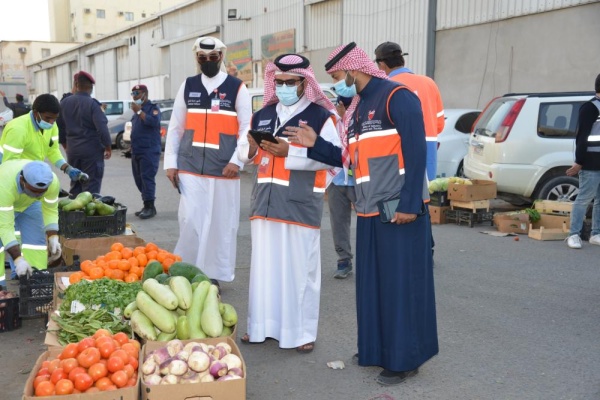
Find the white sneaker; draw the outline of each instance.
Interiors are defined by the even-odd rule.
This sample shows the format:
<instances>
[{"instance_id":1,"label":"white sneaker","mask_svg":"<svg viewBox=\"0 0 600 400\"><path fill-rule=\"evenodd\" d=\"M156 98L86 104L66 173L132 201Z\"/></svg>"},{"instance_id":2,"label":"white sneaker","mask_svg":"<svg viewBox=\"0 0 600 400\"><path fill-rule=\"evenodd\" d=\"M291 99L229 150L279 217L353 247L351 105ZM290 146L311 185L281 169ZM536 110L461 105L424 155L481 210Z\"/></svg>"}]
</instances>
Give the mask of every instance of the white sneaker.
<instances>
[{"instance_id":1,"label":"white sneaker","mask_svg":"<svg viewBox=\"0 0 600 400\"><path fill-rule=\"evenodd\" d=\"M579 235L575 234L568 237L567 240L568 247L574 249L581 249L582 247L581 239L580 239Z\"/></svg>"},{"instance_id":2,"label":"white sneaker","mask_svg":"<svg viewBox=\"0 0 600 400\"><path fill-rule=\"evenodd\" d=\"M589 243L592 244L596 245L600 245L600 234L598 234L593 236L589 239Z\"/></svg>"}]
</instances>

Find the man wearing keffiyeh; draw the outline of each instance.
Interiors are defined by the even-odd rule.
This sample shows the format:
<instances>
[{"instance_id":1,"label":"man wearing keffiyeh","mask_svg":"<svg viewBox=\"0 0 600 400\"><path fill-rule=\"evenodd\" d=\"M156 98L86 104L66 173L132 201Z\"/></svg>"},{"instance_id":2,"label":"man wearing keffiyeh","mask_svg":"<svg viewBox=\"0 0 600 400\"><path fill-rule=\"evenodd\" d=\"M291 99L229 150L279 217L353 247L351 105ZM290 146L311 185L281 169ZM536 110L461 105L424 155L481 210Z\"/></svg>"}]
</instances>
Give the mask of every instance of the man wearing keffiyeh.
<instances>
[{"instance_id":1,"label":"man wearing keffiyeh","mask_svg":"<svg viewBox=\"0 0 600 400\"><path fill-rule=\"evenodd\" d=\"M357 239L356 252L356 288L358 331L358 364L362 366L380 366L384 369L376 379L382 385L398 384L417 373L420 366L438 353L438 346L431 246L431 229L423 202L427 199L426 170L426 145L422 113L418 97L404 86L386 79L386 75L376 67L363 50L352 43L334 49L325 68L335 82L336 92L344 97L357 94L344 117L347 133L348 150L356 184ZM291 142L311 147L311 156L318 160L342 165L342 150L327 143L308 129L303 127L290 129L288 133ZM380 219L378 204L393 199L399 199L394 215L387 224Z\"/></svg>"},{"instance_id":2,"label":"man wearing keffiyeh","mask_svg":"<svg viewBox=\"0 0 600 400\"><path fill-rule=\"evenodd\" d=\"M309 149L297 144L289 143L284 133L288 128L304 126L317 133L321 139L335 146L340 146L335 107L319 87L308 59L297 54L284 54L268 64L265 71L264 107L252 116L251 129L275 136L277 144L263 140L257 144L250 134L238 146L238 158L245 163L254 162L258 165L256 181L253 189L250 215L251 223L252 248L248 314L248 333L242 337L242 343L261 342L268 337L278 340L280 348L296 348L301 354L313 351L317 333L319 310L321 275L320 228L327 174L332 165L314 160Z\"/></svg>"}]
</instances>

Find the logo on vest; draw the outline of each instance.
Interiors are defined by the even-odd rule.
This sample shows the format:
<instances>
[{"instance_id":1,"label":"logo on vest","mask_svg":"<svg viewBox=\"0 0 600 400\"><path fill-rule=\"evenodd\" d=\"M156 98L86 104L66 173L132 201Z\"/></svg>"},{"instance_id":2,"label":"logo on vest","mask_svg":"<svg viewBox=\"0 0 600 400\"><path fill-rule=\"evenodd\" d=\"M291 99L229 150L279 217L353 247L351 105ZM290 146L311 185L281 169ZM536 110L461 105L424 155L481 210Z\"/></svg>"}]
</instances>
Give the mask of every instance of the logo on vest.
<instances>
[{"instance_id":1,"label":"logo on vest","mask_svg":"<svg viewBox=\"0 0 600 400\"><path fill-rule=\"evenodd\" d=\"M219 97L222 101L223 100L226 98L226 93L219 93Z\"/></svg>"},{"instance_id":2,"label":"logo on vest","mask_svg":"<svg viewBox=\"0 0 600 400\"><path fill-rule=\"evenodd\" d=\"M305 120L299 119L299 125L302 124L303 124L307 125L307 121Z\"/></svg>"},{"instance_id":3,"label":"logo on vest","mask_svg":"<svg viewBox=\"0 0 600 400\"><path fill-rule=\"evenodd\" d=\"M370 110L368 113L368 119L371 120L373 119L375 112L375 110Z\"/></svg>"},{"instance_id":4,"label":"logo on vest","mask_svg":"<svg viewBox=\"0 0 600 400\"><path fill-rule=\"evenodd\" d=\"M258 124L258 126L265 126L270 125L271 121L272 120L260 120Z\"/></svg>"},{"instance_id":5,"label":"logo on vest","mask_svg":"<svg viewBox=\"0 0 600 400\"><path fill-rule=\"evenodd\" d=\"M201 93L199 92L190 92L189 95L190 98L199 98L201 97Z\"/></svg>"}]
</instances>

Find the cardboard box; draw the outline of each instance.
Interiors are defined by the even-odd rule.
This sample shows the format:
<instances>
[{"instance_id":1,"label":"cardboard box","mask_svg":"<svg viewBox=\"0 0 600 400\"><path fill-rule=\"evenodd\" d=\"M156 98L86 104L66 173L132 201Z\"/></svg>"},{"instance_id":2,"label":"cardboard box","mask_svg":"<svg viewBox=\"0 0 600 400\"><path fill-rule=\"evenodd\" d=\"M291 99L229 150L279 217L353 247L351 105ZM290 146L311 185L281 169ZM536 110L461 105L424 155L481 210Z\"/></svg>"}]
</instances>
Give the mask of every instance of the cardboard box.
<instances>
[{"instance_id":1,"label":"cardboard box","mask_svg":"<svg viewBox=\"0 0 600 400\"><path fill-rule=\"evenodd\" d=\"M507 213L495 213L493 217L493 223L496 227L498 231L505 233L518 233L527 234L529 230L529 214L525 213L505 212Z\"/></svg>"},{"instance_id":2,"label":"cardboard box","mask_svg":"<svg viewBox=\"0 0 600 400\"><path fill-rule=\"evenodd\" d=\"M452 183L448 183L448 199L452 200L465 201L484 200L496 198L497 192L496 182L485 180L471 180L472 185L468 185Z\"/></svg>"},{"instance_id":3,"label":"cardboard box","mask_svg":"<svg viewBox=\"0 0 600 400\"><path fill-rule=\"evenodd\" d=\"M112 391L93 393L86 393L66 395L60 395L44 397L44 399L55 400L139 400L139 379L135 386L119 389ZM39 356L35 365L31 371L25 385L22 400L38 400L41 398L34 396L33 382L37 373L41 367L42 363L46 360L55 358L62 352L62 348L52 348Z\"/></svg>"},{"instance_id":4,"label":"cardboard box","mask_svg":"<svg viewBox=\"0 0 600 400\"><path fill-rule=\"evenodd\" d=\"M126 247L131 247L142 246L146 244L144 240L134 235L119 235L115 236L111 236L90 238L72 239L68 239L61 237L62 243L63 257L66 265L73 265L73 255L78 254L81 261L93 259L110 251L110 246L114 243L119 242L123 243Z\"/></svg>"},{"instance_id":5,"label":"cardboard box","mask_svg":"<svg viewBox=\"0 0 600 400\"><path fill-rule=\"evenodd\" d=\"M432 224L446 224L446 213L448 209L449 211L450 206L437 207L439 206L431 206L430 204L429 209L430 219Z\"/></svg>"},{"instance_id":6,"label":"cardboard box","mask_svg":"<svg viewBox=\"0 0 600 400\"><path fill-rule=\"evenodd\" d=\"M228 337L225 338L213 338L183 341L184 344L191 342L201 342L214 345L223 341L227 342L232 348L232 353L237 355L242 361L244 377L240 379L216 382L189 384L163 385L146 385L143 381L143 376L141 368L147 354L152 351L165 346L165 342L147 342L142 349L142 356L139 367L139 375L141 378L141 400L162 400L166 399L173 400L246 400L246 384L247 368L239 349L234 340Z\"/></svg>"}]
</instances>

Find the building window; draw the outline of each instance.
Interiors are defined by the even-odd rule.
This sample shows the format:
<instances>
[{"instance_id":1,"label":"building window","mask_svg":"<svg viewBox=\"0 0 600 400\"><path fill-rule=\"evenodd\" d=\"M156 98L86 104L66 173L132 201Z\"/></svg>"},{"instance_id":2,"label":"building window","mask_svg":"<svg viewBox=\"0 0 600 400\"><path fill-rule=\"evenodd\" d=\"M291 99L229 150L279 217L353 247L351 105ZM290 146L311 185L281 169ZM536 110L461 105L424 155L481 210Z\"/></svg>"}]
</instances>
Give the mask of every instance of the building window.
<instances>
[{"instance_id":1,"label":"building window","mask_svg":"<svg viewBox=\"0 0 600 400\"><path fill-rule=\"evenodd\" d=\"M103 9L98 9L97 8L96 13L97 18L101 19L105 19L105 10Z\"/></svg>"},{"instance_id":2,"label":"building window","mask_svg":"<svg viewBox=\"0 0 600 400\"><path fill-rule=\"evenodd\" d=\"M41 50L42 54L42 58L45 58L51 56L51 50L48 48L42 48Z\"/></svg>"},{"instance_id":3,"label":"building window","mask_svg":"<svg viewBox=\"0 0 600 400\"><path fill-rule=\"evenodd\" d=\"M133 12L125 12L124 17L125 15L125 20L128 21L134 21L134 16Z\"/></svg>"}]
</instances>

